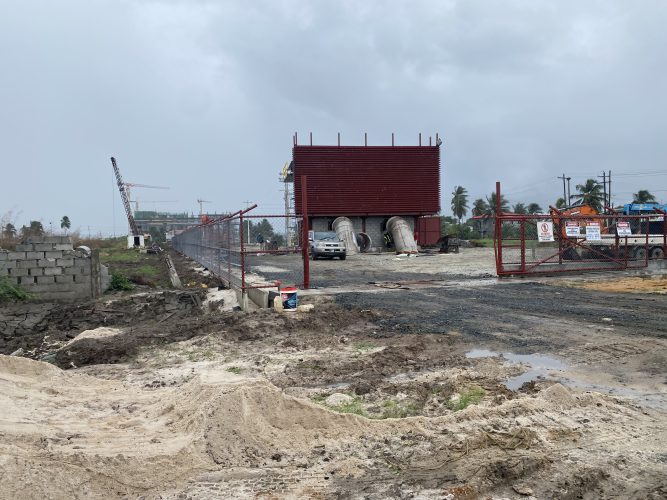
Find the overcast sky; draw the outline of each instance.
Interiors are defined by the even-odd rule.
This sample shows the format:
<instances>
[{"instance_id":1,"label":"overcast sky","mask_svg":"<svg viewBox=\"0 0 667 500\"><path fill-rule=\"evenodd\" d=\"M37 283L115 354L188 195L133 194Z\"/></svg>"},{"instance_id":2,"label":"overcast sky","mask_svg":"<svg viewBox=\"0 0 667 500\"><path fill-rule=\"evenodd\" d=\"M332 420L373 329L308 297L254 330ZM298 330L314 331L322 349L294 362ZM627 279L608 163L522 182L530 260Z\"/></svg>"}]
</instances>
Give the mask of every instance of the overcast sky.
<instances>
[{"instance_id":1,"label":"overcast sky","mask_svg":"<svg viewBox=\"0 0 667 500\"><path fill-rule=\"evenodd\" d=\"M472 199L489 194L499 179L510 201L552 203L562 192L561 173L571 176L573 185L612 169L614 202L630 201L631 193L645 187L667 202L667 29L667 1L507 0L355 1L0 0L0 141L2 156L0 216L11 211L19 226L34 218L56 227L64 214L83 232L122 234L127 228L108 157L115 156L126 181L165 186L170 190L135 189L141 208L198 212L196 198L211 200L208 210L235 211L250 201L260 204L261 212L278 213L282 206L278 171L291 156L292 136L296 130L303 141L312 130L316 144L334 144L339 131L344 145L362 144L365 131L371 145L389 144L394 131L399 145L417 145L418 134L442 136L442 208L448 214L453 186L464 185ZM154 205L150 200L178 200Z\"/></svg>"}]
</instances>

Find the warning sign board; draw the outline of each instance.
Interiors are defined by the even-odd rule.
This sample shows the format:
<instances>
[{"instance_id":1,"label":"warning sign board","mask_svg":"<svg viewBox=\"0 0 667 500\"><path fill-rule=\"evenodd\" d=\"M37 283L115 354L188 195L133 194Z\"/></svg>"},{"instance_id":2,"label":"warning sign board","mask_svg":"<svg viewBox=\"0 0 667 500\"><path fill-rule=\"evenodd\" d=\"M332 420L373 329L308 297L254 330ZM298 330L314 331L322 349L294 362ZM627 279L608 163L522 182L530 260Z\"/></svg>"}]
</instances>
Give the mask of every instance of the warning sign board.
<instances>
[{"instance_id":1,"label":"warning sign board","mask_svg":"<svg viewBox=\"0 0 667 500\"><path fill-rule=\"evenodd\" d=\"M574 221L566 221L565 224L566 236L569 237L578 237L580 234L580 227L578 222Z\"/></svg>"},{"instance_id":2,"label":"warning sign board","mask_svg":"<svg viewBox=\"0 0 667 500\"><path fill-rule=\"evenodd\" d=\"M590 241L600 241L601 239L600 222L588 222L586 226L586 239Z\"/></svg>"},{"instance_id":3,"label":"warning sign board","mask_svg":"<svg viewBox=\"0 0 667 500\"><path fill-rule=\"evenodd\" d=\"M550 221L542 221L537 223L538 235L538 242L554 242L553 229L553 223Z\"/></svg>"},{"instance_id":4,"label":"warning sign board","mask_svg":"<svg viewBox=\"0 0 667 500\"><path fill-rule=\"evenodd\" d=\"M616 223L617 235L620 236L631 236L632 234L630 227L630 223L626 221L620 221Z\"/></svg>"}]
</instances>

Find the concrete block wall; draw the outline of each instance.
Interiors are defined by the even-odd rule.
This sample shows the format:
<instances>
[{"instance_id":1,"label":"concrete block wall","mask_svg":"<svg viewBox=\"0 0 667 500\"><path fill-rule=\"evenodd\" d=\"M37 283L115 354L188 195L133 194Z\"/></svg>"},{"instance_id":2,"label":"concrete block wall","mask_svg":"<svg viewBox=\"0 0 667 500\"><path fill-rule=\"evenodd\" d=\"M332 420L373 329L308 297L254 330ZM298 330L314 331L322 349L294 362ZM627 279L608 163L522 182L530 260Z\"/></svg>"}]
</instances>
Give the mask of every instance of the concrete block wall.
<instances>
[{"instance_id":1,"label":"concrete block wall","mask_svg":"<svg viewBox=\"0 0 667 500\"><path fill-rule=\"evenodd\" d=\"M109 285L108 269L100 264L98 251L88 257L83 251L74 251L70 237L64 236L43 236L41 237L30 237L16 246L15 251L0 250L0 274L32 295L36 300L74 300L98 297Z\"/></svg>"},{"instance_id":2,"label":"concrete block wall","mask_svg":"<svg viewBox=\"0 0 667 500\"><path fill-rule=\"evenodd\" d=\"M372 241L371 251L388 251L384 245L382 224L390 217L369 216L365 218L365 224L362 217L348 217L351 221L353 225L355 233L364 232L369 235ZM311 222L313 231L330 231L329 223L335 218L327 217L313 217ZM415 216L400 216L407 222L413 233L415 228ZM365 232L361 229L365 226Z\"/></svg>"}]
</instances>

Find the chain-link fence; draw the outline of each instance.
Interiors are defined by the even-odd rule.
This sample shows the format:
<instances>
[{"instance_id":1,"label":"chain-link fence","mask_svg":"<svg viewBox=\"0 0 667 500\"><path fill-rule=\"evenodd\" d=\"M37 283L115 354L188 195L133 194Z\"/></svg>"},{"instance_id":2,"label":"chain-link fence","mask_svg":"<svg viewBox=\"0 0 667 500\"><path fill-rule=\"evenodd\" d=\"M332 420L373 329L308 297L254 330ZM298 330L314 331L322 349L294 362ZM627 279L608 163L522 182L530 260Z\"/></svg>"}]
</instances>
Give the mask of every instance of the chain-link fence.
<instances>
[{"instance_id":1,"label":"chain-link fence","mask_svg":"<svg viewBox=\"0 0 667 500\"><path fill-rule=\"evenodd\" d=\"M667 222L664 214L644 215L564 215L555 211L550 215L529 215L503 214L495 218L495 246L497 275L549 274L553 273L604 270L619 270L646 267L650 259L664 259L667 249Z\"/></svg>"},{"instance_id":2,"label":"chain-link fence","mask_svg":"<svg viewBox=\"0 0 667 500\"><path fill-rule=\"evenodd\" d=\"M227 286L245 292L252 288L271 288L290 285L307 288L309 284L308 261L301 240L301 217L292 214L270 215L252 215L247 213L255 207L250 208L187 230L173 237L171 242L174 249L196 261L218 277Z\"/></svg>"}]
</instances>

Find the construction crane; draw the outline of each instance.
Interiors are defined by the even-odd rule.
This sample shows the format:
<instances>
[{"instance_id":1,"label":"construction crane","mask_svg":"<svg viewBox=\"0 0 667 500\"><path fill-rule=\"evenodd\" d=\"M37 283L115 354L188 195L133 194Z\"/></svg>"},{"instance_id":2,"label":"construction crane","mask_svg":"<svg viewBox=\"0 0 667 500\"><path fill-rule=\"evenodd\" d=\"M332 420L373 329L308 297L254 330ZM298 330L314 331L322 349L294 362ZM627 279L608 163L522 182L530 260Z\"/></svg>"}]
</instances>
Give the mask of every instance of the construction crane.
<instances>
[{"instance_id":1,"label":"construction crane","mask_svg":"<svg viewBox=\"0 0 667 500\"><path fill-rule=\"evenodd\" d=\"M116 162L115 158L111 156L111 161L117 182L117 183L128 221L130 230L133 236L137 237L141 235L139 229L133 216L129 200L127 184L123 180Z\"/></svg>"},{"instance_id":2,"label":"construction crane","mask_svg":"<svg viewBox=\"0 0 667 500\"><path fill-rule=\"evenodd\" d=\"M142 200L142 203L155 203L153 204L160 203L175 203L179 201L177 200ZM135 212L139 211L139 199L134 199L136 200L130 202L135 204Z\"/></svg>"},{"instance_id":3,"label":"construction crane","mask_svg":"<svg viewBox=\"0 0 667 500\"><path fill-rule=\"evenodd\" d=\"M143 188L162 189L168 189L170 188L160 186L156 186L134 183L126 183L128 182L124 183L124 184L128 199L132 204L131 193L131 189L135 187Z\"/></svg>"},{"instance_id":4,"label":"construction crane","mask_svg":"<svg viewBox=\"0 0 667 500\"><path fill-rule=\"evenodd\" d=\"M200 216L203 215L203 203L213 203L210 201L201 199L197 199L197 201L199 205L199 214Z\"/></svg>"}]
</instances>

